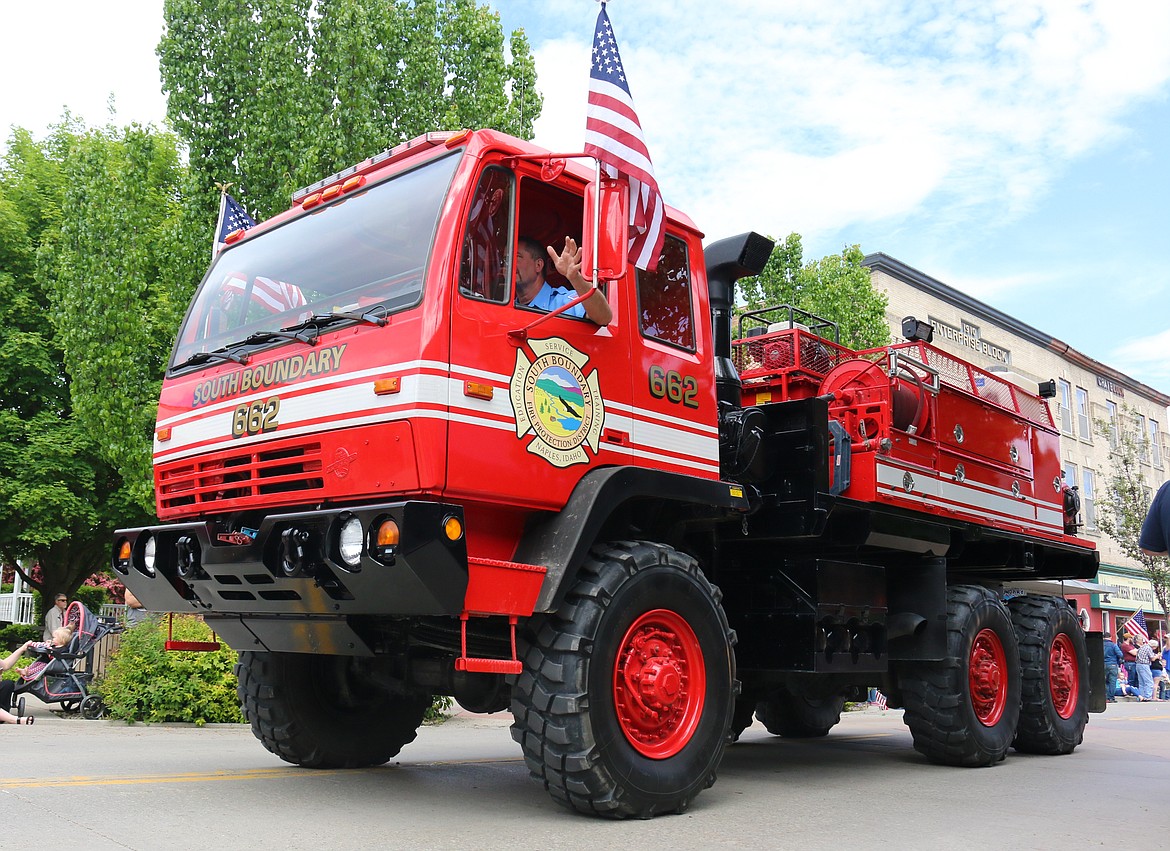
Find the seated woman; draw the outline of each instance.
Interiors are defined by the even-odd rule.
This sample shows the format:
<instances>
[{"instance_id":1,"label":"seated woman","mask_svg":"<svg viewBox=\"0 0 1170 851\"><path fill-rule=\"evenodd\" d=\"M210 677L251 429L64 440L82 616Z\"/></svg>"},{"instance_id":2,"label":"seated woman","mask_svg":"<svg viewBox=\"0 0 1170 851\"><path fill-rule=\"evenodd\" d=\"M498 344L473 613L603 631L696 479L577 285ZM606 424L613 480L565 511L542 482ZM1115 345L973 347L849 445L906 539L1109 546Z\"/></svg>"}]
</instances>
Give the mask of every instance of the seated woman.
<instances>
[{"instance_id":1,"label":"seated woman","mask_svg":"<svg viewBox=\"0 0 1170 851\"><path fill-rule=\"evenodd\" d=\"M12 680L0 680L0 722L6 723L29 724L33 723L33 716L29 716L25 719L11 713L14 684ZM27 650L32 646L34 642L27 641L0 662L0 672L10 670Z\"/></svg>"}]
</instances>

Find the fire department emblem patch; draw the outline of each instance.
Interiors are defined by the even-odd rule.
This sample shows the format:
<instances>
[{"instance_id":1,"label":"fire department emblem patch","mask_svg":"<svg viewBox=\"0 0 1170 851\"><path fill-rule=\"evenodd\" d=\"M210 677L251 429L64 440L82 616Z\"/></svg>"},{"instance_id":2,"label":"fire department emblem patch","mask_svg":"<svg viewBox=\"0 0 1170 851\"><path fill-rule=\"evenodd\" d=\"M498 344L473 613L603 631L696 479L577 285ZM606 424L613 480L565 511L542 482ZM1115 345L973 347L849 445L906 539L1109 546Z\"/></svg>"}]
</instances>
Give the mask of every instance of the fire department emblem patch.
<instances>
[{"instance_id":1,"label":"fire department emblem patch","mask_svg":"<svg viewBox=\"0 0 1170 851\"><path fill-rule=\"evenodd\" d=\"M587 447L597 454L605 413L596 368L586 377L583 372L589 357L560 338L529 341L535 360L531 360L523 348L519 349L510 386L510 397L515 417L517 437L522 438L530 432L535 435L526 448L559 468L589 462L589 456L583 447Z\"/></svg>"}]
</instances>

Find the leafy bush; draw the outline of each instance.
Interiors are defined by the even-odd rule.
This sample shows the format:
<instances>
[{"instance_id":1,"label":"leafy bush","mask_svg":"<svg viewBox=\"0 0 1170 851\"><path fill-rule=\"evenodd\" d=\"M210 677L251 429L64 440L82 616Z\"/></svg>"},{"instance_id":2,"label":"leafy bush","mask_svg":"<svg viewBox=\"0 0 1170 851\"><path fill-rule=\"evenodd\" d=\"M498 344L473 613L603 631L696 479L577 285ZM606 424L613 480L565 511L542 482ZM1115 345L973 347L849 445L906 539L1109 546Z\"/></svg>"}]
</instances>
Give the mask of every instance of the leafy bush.
<instances>
[{"instance_id":1,"label":"leafy bush","mask_svg":"<svg viewBox=\"0 0 1170 851\"><path fill-rule=\"evenodd\" d=\"M6 650L5 655L26 641L40 641L42 636L43 628L35 624L12 624L0 628L0 650Z\"/></svg>"},{"instance_id":2,"label":"leafy bush","mask_svg":"<svg viewBox=\"0 0 1170 851\"><path fill-rule=\"evenodd\" d=\"M148 620L122 634L120 646L111 657L104 675L94 688L104 696L109 717L149 723L183 721L199 724L243 721L236 693L236 679L233 670L237 654L225 645L215 652L165 651L166 621ZM191 615L175 615L173 627L173 639L187 641L211 641L211 631L203 622Z\"/></svg>"}]
</instances>

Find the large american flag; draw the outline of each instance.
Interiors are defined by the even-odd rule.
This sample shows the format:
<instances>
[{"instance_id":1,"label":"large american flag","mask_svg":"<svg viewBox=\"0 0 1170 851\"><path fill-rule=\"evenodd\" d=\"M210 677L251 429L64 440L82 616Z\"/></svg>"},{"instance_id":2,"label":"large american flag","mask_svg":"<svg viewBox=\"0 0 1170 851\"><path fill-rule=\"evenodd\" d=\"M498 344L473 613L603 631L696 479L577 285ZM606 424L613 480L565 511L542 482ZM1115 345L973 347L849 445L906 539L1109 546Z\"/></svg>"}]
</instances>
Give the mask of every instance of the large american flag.
<instances>
[{"instance_id":1,"label":"large american flag","mask_svg":"<svg viewBox=\"0 0 1170 851\"><path fill-rule=\"evenodd\" d=\"M221 206L215 232L213 251L213 258L226 247L226 236L242 228L246 229L254 226L255 222L243 207L226 192L221 192Z\"/></svg>"},{"instance_id":2,"label":"large american flag","mask_svg":"<svg viewBox=\"0 0 1170 851\"><path fill-rule=\"evenodd\" d=\"M1129 632L1143 643L1147 641L1149 637L1143 610L1139 608L1130 619L1123 624L1121 628L1121 632Z\"/></svg>"},{"instance_id":3,"label":"large american flag","mask_svg":"<svg viewBox=\"0 0 1170 851\"><path fill-rule=\"evenodd\" d=\"M610 177L624 177L630 184L630 232L629 259L638 268L654 271L664 240L664 206L619 54L615 36L603 2L596 23L588 97L585 152L600 160Z\"/></svg>"}]
</instances>

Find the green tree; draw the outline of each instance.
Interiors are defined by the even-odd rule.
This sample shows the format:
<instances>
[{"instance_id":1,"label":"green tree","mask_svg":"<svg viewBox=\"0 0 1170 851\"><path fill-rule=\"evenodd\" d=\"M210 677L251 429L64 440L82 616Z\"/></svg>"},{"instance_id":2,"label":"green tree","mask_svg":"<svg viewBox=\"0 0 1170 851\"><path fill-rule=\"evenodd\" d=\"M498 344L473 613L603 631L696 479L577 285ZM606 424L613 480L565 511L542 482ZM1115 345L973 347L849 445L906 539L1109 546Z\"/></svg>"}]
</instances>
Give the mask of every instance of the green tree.
<instances>
[{"instance_id":1,"label":"green tree","mask_svg":"<svg viewBox=\"0 0 1170 851\"><path fill-rule=\"evenodd\" d=\"M856 244L845 249L838 255L830 255L818 261L804 263L801 235L793 233L777 245L761 276L742 279L739 289L749 309L781 305L789 305L838 323L841 344L856 349L872 348L889 343L889 331L885 316L887 297L872 286L868 269L862 265L864 255Z\"/></svg>"},{"instance_id":2,"label":"green tree","mask_svg":"<svg viewBox=\"0 0 1170 851\"><path fill-rule=\"evenodd\" d=\"M242 201L263 218L283 211L293 190L425 131L489 126L529 138L541 107L531 52L522 31L513 33L506 47L498 14L470 0L256 0L247 3L225 0L165 0L165 32L158 48L170 122L189 148L193 182L189 202L211 220L218 197L215 182L233 182Z\"/></svg>"},{"instance_id":3,"label":"green tree","mask_svg":"<svg viewBox=\"0 0 1170 851\"><path fill-rule=\"evenodd\" d=\"M176 139L169 134L133 126L121 132L108 128L71 136L61 168L66 177L59 228L42 242L39 265L51 299L54 331L63 351L76 419L86 432L100 441L102 457L122 475L132 499L146 511L153 506L150 440L163 368L190 292L158 284L173 277L168 268L174 261L172 246L179 209L176 199L181 178Z\"/></svg>"},{"instance_id":4,"label":"green tree","mask_svg":"<svg viewBox=\"0 0 1170 851\"><path fill-rule=\"evenodd\" d=\"M49 318L57 296L51 284L38 273L37 251L60 230L67 178L61 162L71 136L68 120L47 143L37 144L25 130L15 131L0 169L0 385L5 389L0 400L0 557L10 565L22 561L24 578L49 598L57 592L71 593L105 560L112 523L140 518L115 470L104 460L99 439L102 429L93 430L76 417L63 342ZM73 317L73 323L86 323L86 314ZM35 577L31 569L34 562L41 567Z\"/></svg>"},{"instance_id":5,"label":"green tree","mask_svg":"<svg viewBox=\"0 0 1170 851\"><path fill-rule=\"evenodd\" d=\"M1143 467L1148 461L1149 446L1146 436L1138 426L1134 410L1127 405L1115 421L1097 420L1098 433L1108 435L1113 448L1110 454L1111 468L1105 487L1106 499L1097 501L1097 521L1101 530L1116 542L1123 553L1139 565L1151 583L1156 598L1164 613L1170 613L1170 561L1164 556L1149 556L1138 545L1141 527L1150 504L1154 484L1145 475Z\"/></svg>"}]
</instances>

